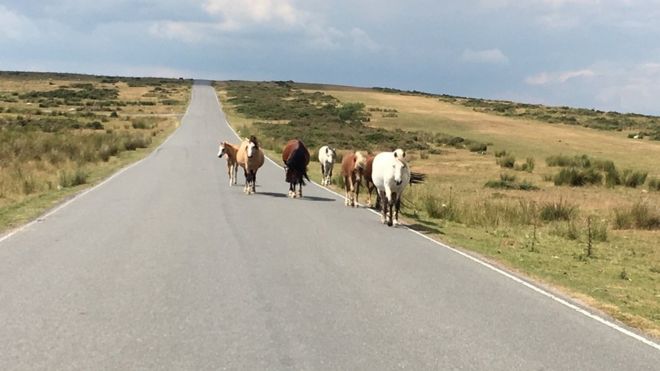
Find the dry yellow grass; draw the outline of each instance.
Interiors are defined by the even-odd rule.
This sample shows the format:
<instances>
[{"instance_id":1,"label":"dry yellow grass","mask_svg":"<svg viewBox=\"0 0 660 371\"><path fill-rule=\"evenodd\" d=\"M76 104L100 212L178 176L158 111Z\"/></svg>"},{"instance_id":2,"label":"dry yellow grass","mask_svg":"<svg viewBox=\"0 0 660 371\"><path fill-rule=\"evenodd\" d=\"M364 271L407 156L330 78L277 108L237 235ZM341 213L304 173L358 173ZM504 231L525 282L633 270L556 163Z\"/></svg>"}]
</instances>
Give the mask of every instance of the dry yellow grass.
<instances>
[{"instance_id":1,"label":"dry yellow grass","mask_svg":"<svg viewBox=\"0 0 660 371\"><path fill-rule=\"evenodd\" d=\"M570 155L586 153L595 157L613 160L620 166L649 171L650 175L660 175L660 142L656 141L627 139L621 132L601 131L569 125L540 123L532 120L515 119L477 112L465 107L440 101L436 98L391 94L368 90L359 91L329 90L326 93L336 97L344 102L363 102L369 107L392 108L398 110L398 118L383 118L377 113L372 114L370 125L392 129L401 128L408 130L424 130L461 136L487 143L492 143L496 149L506 149L520 158L531 156L537 157L537 163L549 155L564 154Z\"/></svg>"}]
</instances>

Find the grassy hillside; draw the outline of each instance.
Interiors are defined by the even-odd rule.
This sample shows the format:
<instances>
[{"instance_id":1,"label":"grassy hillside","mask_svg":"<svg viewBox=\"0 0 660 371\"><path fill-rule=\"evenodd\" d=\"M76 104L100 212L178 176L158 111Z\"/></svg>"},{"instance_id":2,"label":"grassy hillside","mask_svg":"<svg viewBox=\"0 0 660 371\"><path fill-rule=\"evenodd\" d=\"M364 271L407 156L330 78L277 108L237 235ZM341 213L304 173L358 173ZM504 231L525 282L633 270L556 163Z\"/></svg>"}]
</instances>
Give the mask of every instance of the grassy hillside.
<instances>
[{"instance_id":1,"label":"grassy hillside","mask_svg":"<svg viewBox=\"0 0 660 371\"><path fill-rule=\"evenodd\" d=\"M191 81L149 78L127 78L61 74L10 72L0 72L0 232L33 218L65 197L97 182L121 167L142 157L163 140L176 128L188 102Z\"/></svg>"},{"instance_id":2,"label":"grassy hillside","mask_svg":"<svg viewBox=\"0 0 660 371\"><path fill-rule=\"evenodd\" d=\"M436 238L478 253L566 292L630 324L657 336L660 332L660 195L658 188L660 141L631 139L623 132L547 122L522 116L512 117L467 105L462 101L424 94L306 84L222 82L217 87L231 121L243 134L254 133L275 153L289 137L300 137L314 148L331 143L343 151L358 150L380 151L400 146L409 150L412 170L428 174L425 184L411 187L405 196L406 214L409 225ZM347 106L355 114L346 120L339 113ZM646 117L649 131L655 118Z\"/></svg>"}]
</instances>

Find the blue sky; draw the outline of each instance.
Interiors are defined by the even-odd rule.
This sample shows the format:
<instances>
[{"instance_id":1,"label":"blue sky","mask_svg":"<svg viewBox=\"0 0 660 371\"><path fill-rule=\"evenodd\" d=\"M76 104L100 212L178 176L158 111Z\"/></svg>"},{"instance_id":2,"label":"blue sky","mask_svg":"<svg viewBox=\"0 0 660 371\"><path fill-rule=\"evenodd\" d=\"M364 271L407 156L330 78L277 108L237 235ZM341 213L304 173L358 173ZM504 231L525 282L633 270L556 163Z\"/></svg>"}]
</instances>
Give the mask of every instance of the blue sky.
<instances>
[{"instance_id":1,"label":"blue sky","mask_svg":"<svg viewBox=\"0 0 660 371\"><path fill-rule=\"evenodd\" d=\"M0 1L0 69L67 72L116 75L185 77L219 79L280 80L334 83L362 86L382 86L467 96L643 113L660 114L660 0L479 0L445 1L417 0L388 2L372 0L162 0L62 0Z\"/></svg>"}]
</instances>

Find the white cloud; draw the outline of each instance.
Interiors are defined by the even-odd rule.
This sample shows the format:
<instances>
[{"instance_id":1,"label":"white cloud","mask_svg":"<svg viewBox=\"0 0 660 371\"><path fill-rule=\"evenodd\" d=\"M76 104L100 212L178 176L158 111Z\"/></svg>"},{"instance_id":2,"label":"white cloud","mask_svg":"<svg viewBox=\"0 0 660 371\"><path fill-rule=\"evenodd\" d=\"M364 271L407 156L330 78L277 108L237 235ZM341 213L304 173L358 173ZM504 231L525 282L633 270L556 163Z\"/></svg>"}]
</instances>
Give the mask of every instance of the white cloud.
<instances>
[{"instance_id":1,"label":"white cloud","mask_svg":"<svg viewBox=\"0 0 660 371\"><path fill-rule=\"evenodd\" d=\"M359 28L353 28L350 33L350 34L354 48L361 50L365 49L372 52L379 51L382 47L370 37L368 33L363 30Z\"/></svg>"},{"instance_id":2,"label":"white cloud","mask_svg":"<svg viewBox=\"0 0 660 371\"><path fill-rule=\"evenodd\" d=\"M499 64L507 64L509 61L508 57L499 49L490 49L474 51L470 49L467 49L463 51L461 58L464 61L474 63Z\"/></svg>"},{"instance_id":3,"label":"white cloud","mask_svg":"<svg viewBox=\"0 0 660 371\"><path fill-rule=\"evenodd\" d=\"M593 70L589 69L583 69L579 70L574 70L555 72L543 72L526 78L525 82L530 85L539 85L558 84L562 84L568 82L569 80L583 78L589 78L595 76L596 74Z\"/></svg>"},{"instance_id":4,"label":"white cloud","mask_svg":"<svg viewBox=\"0 0 660 371\"><path fill-rule=\"evenodd\" d=\"M217 16L221 18L220 22L223 28L229 30L236 30L241 29L247 26L269 24L274 24L289 27L298 25L304 20L305 16L303 12L298 9L288 0L206 0L203 6L204 10L210 15Z\"/></svg>"},{"instance_id":5,"label":"white cloud","mask_svg":"<svg viewBox=\"0 0 660 371\"><path fill-rule=\"evenodd\" d=\"M29 19L8 9L4 6L0 4L0 40L6 39L11 40L20 40L33 37L39 33L36 25Z\"/></svg>"},{"instance_id":6,"label":"white cloud","mask_svg":"<svg viewBox=\"0 0 660 371\"><path fill-rule=\"evenodd\" d=\"M153 36L166 39L182 41L188 43L196 43L206 39L210 26L209 24L190 22L160 21L152 24L149 28L149 33Z\"/></svg>"}]
</instances>

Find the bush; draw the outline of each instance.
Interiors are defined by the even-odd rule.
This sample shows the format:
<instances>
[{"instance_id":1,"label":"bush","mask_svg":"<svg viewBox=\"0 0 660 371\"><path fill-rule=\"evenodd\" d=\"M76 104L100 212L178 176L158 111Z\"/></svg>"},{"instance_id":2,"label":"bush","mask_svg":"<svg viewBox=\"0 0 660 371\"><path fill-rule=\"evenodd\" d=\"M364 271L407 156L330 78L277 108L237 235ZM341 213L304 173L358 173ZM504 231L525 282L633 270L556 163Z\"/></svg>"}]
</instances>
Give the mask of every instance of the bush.
<instances>
[{"instance_id":1,"label":"bush","mask_svg":"<svg viewBox=\"0 0 660 371\"><path fill-rule=\"evenodd\" d=\"M587 168L591 167L591 159L586 155L577 156L571 157L564 155L557 155L546 158L546 164L551 167L569 167Z\"/></svg>"},{"instance_id":2,"label":"bush","mask_svg":"<svg viewBox=\"0 0 660 371\"><path fill-rule=\"evenodd\" d=\"M656 178L651 178L653 179L649 179L648 183L648 187L649 191L660 191L660 179Z\"/></svg>"},{"instance_id":3,"label":"bush","mask_svg":"<svg viewBox=\"0 0 660 371\"><path fill-rule=\"evenodd\" d=\"M649 230L660 229L660 216L656 210L652 210L646 202L639 201L627 208L618 208L614 209L614 226L618 229L642 229Z\"/></svg>"},{"instance_id":4,"label":"bush","mask_svg":"<svg viewBox=\"0 0 660 371\"><path fill-rule=\"evenodd\" d=\"M77 186L86 183L88 178L88 174L80 168L78 168L74 171L70 172L66 170L59 172L59 185L64 188Z\"/></svg>"},{"instance_id":5,"label":"bush","mask_svg":"<svg viewBox=\"0 0 660 371\"><path fill-rule=\"evenodd\" d=\"M634 171L629 169L625 169L621 176L621 183L627 187L636 188L636 187L645 183L648 173L646 172Z\"/></svg>"},{"instance_id":6,"label":"bush","mask_svg":"<svg viewBox=\"0 0 660 371\"><path fill-rule=\"evenodd\" d=\"M567 185L574 187L583 186L590 184L598 184L602 183L602 175L592 168L579 170L575 168L563 168L553 179L556 186Z\"/></svg>"},{"instance_id":7,"label":"bush","mask_svg":"<svg viewBox=\"0 0 660 371\"><path fill-rule=\"evenodd\" d=\"M552 202L541 205L540 216L541 220L548 221L552 221L563 220L567 221L572 219L576 216L577 212L577 207L568 203L562 199L560 199L559 202Z\"/></svg>"},{"instance_id":8,"label":"bush","mask_svg":"<svg viewBox=\"0 0 660 371\"><path fill-rule=\"evenodd\" d=\"M514 168L515 164L515 157L509 154L508 155L501 157L496 160L496 163L501 166L499 167L506 168Z\"/></svg>"},{"instance_id":9,"label":"bush","mask_svg":"<svg viewBox=\"0 0 660 371\"><path fill-rule=\"evenodd\" d=\"M494 154L496 158L498 158L506 156L509 153L505 150L499 150L501 151L496 151Z\"/></svg>"},{"instance_id":10,"label":"bush","mask_svg":"<svg viewBox=\"0 0 660 371\"><path fill-rule=\"evenodd\" d=\"M482 143L473 143L468 146L469 151L474 152L486 152L487 150L487 145Z\"/></svg>"}]
</instances>

